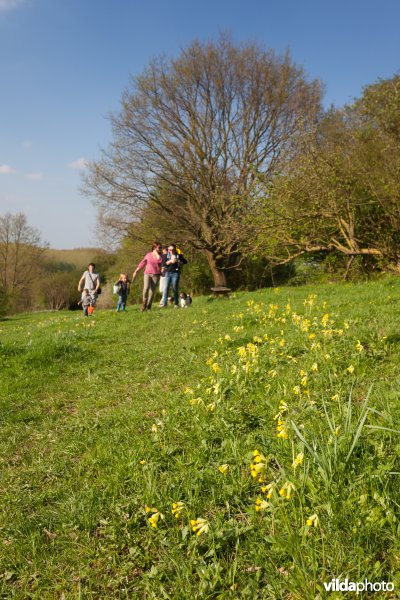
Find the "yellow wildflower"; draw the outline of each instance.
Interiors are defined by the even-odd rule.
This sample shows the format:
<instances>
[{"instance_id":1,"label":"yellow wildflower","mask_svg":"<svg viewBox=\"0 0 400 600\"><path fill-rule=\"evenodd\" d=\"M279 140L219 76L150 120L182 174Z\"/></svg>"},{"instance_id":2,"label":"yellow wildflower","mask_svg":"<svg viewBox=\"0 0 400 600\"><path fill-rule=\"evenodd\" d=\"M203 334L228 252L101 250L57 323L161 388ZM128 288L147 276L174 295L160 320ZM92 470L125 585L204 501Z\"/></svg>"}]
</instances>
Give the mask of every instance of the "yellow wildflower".
<instances>
[{"instance_id":1,"label":"yellow wildflower","mask_svg":"<svg viewBox=\"0 0 400 600\"><path fill-rule=\"evenodd\" d=\"M282 487L279 491L279 495L284 498L288 500L291 498L291 495L294 490L295 492L295 487L293 483L287 481Z\"/></svg>"},{"instance_id":2,"label":"yellow wildflower","mask_svg":"<svg viewBox=\"0 0 400 600\"><path fill-rule=\"evenodd\" d=\"M158 431L158 428L156 424L153 424L151 428L151 430L154 434L155 433Z\"/></svg>"},{"instance_id":3,"label":"yellow wildflower","mask_svg":"<svg viewBox=\"0 0 400 600\"><path fill-rule=\"evenodd\" d=\"M364 347L361 343L360 340L357 340L356 348L359 353L360 351L360 353L364 351Z\"/></svg>"},{"instance_id":4,"label":"yellow wildflower","mask_svg":"<svg viewBox=\"0 0 400 600\"><path fill-rule=\"evenodd\" d=\"M286 402L282 400L281 400L279 405L279 409L282 413L287 411L288 410L288 406Z\"/></svg>"},{"instance_id":5,"label":"yellow wildflower","mask_svg":"<svg viewBox=\"0 0 400 600\"><path fill-rule=\"evenodd\" d=\"M316 372L318 371L318 365L315 361L311 367L311 371Z\"/></svg>"},{"instance_id":6,"label":"yellow wildflower","mask_svg":"<svg viewBox=\"0 0 400 600\"><path fill-rule=\"evenodd\" d=\"M223 474L226 474L229 469L229 465L227 464L223 464L218 467L219 472Z\"/></svg>"},{"instance_id":7,"label":"yellow wildflower","mask_svg":"<svg viewBox=\"0 0 400 600\"><path fill-rule=\"evenodd\" d=\"M270 499L272 498L274 490L276 486L277 485L273 482L271 482L271 483L265 486L261 487L261 492L263 493L267 493L267 498Z\"/></svg>"},{"instance_id":8,"label":"yellow wildflower","mask_svg":"<svg viewBox=\"0 0 400 600\"><path fill-rule=\"evenodd\" d=\"M201 397L197 397L199 398L193 398L189 400L189 404L192 406L198 405L202 403L203 402Z\"/></svg>"},{"instance_id":9,"label":"yellow wildflower","mask_svg":"<svg viewBox=\"0 0 400 600\"><path fill-rule=\"evenodd\" d=\"M345 369L351 374L355 373L354 372L354 367L355 366L351 365Z\"/></svg>"},{"instance_id":10,"label":"yellow wildflower","mask_svg":"<svg viewBox=\"0 0 400 600\"><path fill-rule=\"evenodd\" d=\"M316 527L318 526L319 520L317 514L313 514L308 518L306 522L309 527L313 526Z\"/></svg>"},{"instance_id":11,"label":"yellow wildflower","mask_svg":"<svg viewBox=\"0 0 400 600\"><path fill-rule=\"evenodd\" d=\"M266 501L259 497L256 499L255 506L256 511L261 511L267 509L269 506L269 502Z\"/></svg>"},{"instance_id":12,"label":"yellow wildflower","mask_svg":"<svg viewBox=\"0 0 400 600\"><path fill-rule=\"evenodd\" d=\"M185 505L184 502L179 501L174 503L173 502L171 511L174 516L178 519L181 515L182 511L185 509Z\"/></svg>"},{"instance_id":13,"label":"yellow wildflower","mask_svg":"<svg viewBox=\"0 0 400 600\"><path fill-rule=\"evenodd\" d=\"M304 453L299 453L295 458L292 464L293 468L296 469L296 467L303 464L304 457Z\"/></svg>"},{"instance_id":14,"label":"yellow wildflower","mask_svg":"<svg viewBox=\"0 0 400 600\"><path fill-rule=\"evenodd\" d=\"M253 461L250 465L250 469L251 475L254 478L258 477L258 481L261 483L264 479L265 472L267 467L267 460L264 455L257 450L253 451Z\"/></svg>"},{"instance_id":15,"label":"yellow wildflower","mask_svg":"<svg viewBox=\"0 0 400 600\"><path fill-rule=\"evenodd\" d=\"M209 529L209 524L207 520L202 518L198 518L196 519L192 519L190 522L193 531L199 536L205 533L208 533Z\"/></svg>"},{"instance_id":16,"label":"yellow wildflower","mask_svg":"<svg viewBox=\"0 0 400 600\"><path fill-rule=\"evenodd\" d=\"M150 524L153 528L157 528L158 524L158 521L160 517L160 513L158 511L152 515L148 520Z\"/></svg>"}]
</instances>

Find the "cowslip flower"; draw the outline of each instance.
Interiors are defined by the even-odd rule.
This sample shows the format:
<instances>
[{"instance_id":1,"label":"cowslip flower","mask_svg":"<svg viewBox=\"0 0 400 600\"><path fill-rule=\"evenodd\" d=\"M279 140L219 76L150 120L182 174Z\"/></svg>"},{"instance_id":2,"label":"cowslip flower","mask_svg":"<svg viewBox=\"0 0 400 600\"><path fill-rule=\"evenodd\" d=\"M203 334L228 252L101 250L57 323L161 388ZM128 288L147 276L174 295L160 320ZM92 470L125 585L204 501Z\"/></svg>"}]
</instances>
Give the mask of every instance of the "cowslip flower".
<instances>
[{"instance_id":1,"label":"cowslip flower","mask_svg":"<svg viewBox=\"0 0 400 600\"><path fill-rule=\"evenodd\" d=\"M318 371L318 365L315 361L311 367L311 371L316 372Z\"/></svg>"},{"instance_id":2,"label":"cowslip flower","mask_svg":"<svg viewBox=\"0 0 400 600\"><path fill-rule=\"evenodd\" d=\"M179 501L174 503L173 502L171 511L174 516L178 519L181 515L182 511L185 509L185 505L184 502Z\"/></svg>"},{"instance_id":3,"label":"cowslip flower","mask_svg":"<svg viewBox=\"0 0 400 600\"><path fill-rule=\"evenodd\" d=\"M326 327L329 321L329 314L325 313L327 314L324 314L321 320L322 325L325 327Z\"/></svg>"},{"instance_id":4,"label":"cowslip flower","mask_svg":"<svg viewBox=\"0 0 400 600\"><path fill-rule=\"evenodd\" d=\"M160 517L160 513L158 512L156 513L154 513L148 520L150 524L153 528L157 528L158 524L158 521Z\"/></svg>"},{"instance_id":5,"label":"cowslip flower","mask_svg":"<svg viewBox=\"0 0 400 600\"><path fill-rule=\"evenodd\" d=\"M229 469L229 465L227 464L223 464L218 467L219 472L222 474L226 474Z\"/></svg>"},{"instance_id":6,"label":"cowslip flower","mask_svg":"<svg viewBox=\"0 0 400 600\"><path fill-rule=\"evenodd\" d=\"M150 513L152 513L151 517L147 518L149 523L153 528L157 528L159 519L164 517L163 516L160 512L159 512L157 508L148 506L145 507L145 512L149 514Z\"/></svg>"},{"instance_id":7,"label":"cowslip flower","mask_svg":"<svg viewBox=\"0 0 400 600\"><path fill-rule=\"evenodd\" d=\"M256 499L255 506L256 511L261 511L267 509L269 506L269 502L266 501L259 497Z\"/></svg>"},{"instance_id":8,"label":"cowslip flower","mask_svg":"<svg viewBox=\"0 0 400 600\"><path fill-rule=\"evenodd\" d=\"M312 527L312 526L317 527L319 523L319 520L317 514L313 514L308 518L306 522L307 526Z\"/></svg>"},{"instance_id":9,"label":"cowslip flower","mask_svg":"<svg viewBox=\"0 0 400 600\"><path fill-rule=\"evenodd\" d=\"M295 470L297 467L298 466L303 464L304 457L304 453L299 453L295 458L292 464L292 465Z\"/></svg>"},{"instance_id":10,"label":"cowslip flower","mask_svg":"<svg viewBox=\"0 0 400 600\"><path fill-rule=\"evenodd\" d=\"M280 418L278 418L276 428L277 433L277 437L283 439L288 439L288 432L286 423ZM280 413L278 416L281 417Z\"/></svg>"},{"instance_id":11,"label":"cowslip flower","mask_svg":"<svg viewBox=\"0 0 400 600\"><path fill-rule=\"evenodd\" d=\"M193 532L194 532L199 536L205 533L208 533L209 529L209 523L206 519L200 518L196 518L198 519L192 519L190 522Z\"/></svg>"},{"instance_id":12,"label":"cowslip flower","mask_svg":"<svg viewBox=\"0 0 400 600\"><path fill-rule=\"evenodd\" d=\"M282 414L283 413L288 411L288 407L287 403L283 400L281 400L279 406L279 410Z\"/></svg>"},{"instance_id":13,"label":"cowslip flower","mask_svg":"<svg viewBox=\"0 0 400 600\"><path fill-rule=\"evenodd\" d=\"M203 403L203 401L201 397L196 397L198 398L192 398L189 400L189 404L192 406L198 405Z\"/></svg>"},{"instance_id":14,"label":"cowslip flower","mask_svg":"<svg viewBox=\"0 0 400 600\"><path fill-rule=\"evenodd\" d=\"M301 381L301 385L304 387L306 387L308 382L308 377L306 374L304 377L302 377Z\"/></svg>"},{"instance_id":15,"label":"cowslip flower","mask_svg":"<svg viewBox=\"0 0 400 600\"><path fill-rule=\"evenodd\" d=\"M346 371L350 373L351 374L355 373L354 372L354 367L353 365L349 365L351 366L347 367Z\"/></svg>"},{"instance_id":16,"label":"cowslip flower","mask_svg":"<svg viewBox=\"0 0 400 600\"><path fill-rule=\"evenodd\" d=\"M364 351L364 347L361 343L360 340L357 340L356 349L360 353Z\"/></svg>"},{"instance_id":17,"label":"cowslip flower","mask_svg":"<svg viewBox=\"0 0 400 600\"><path fill-rule=\"evenodd\" d=\"M267 460L264 455L257 450L253 451L253 461L250 465L250 470L252 478L258 478L259 483L263 482L265 473L267 466Z\"/></svg>"},{"instance_id":18,"label":"cowslip flower","mask_svg":"<svg viewBox=\"0 0 400 600\"><path fill-rule=\"evenodd\" d=\"M267 485L262 487L261 488L261 492L267 494L267 498L270 499L272 498L276 486L275 482L272 482Z\"/></svg>"},{"instance_id":19,"label":"cowslip flower","mask_svg":"<svg viewBox=\"0 0 400 600\"><path fill-rule=\"evenodd\" d=\"M289 500L291 497L292 492L295 491L295 487L293 483L287 481L282 487L279 491L279 495L283 498Z\"/></svg>"}]
</instances>

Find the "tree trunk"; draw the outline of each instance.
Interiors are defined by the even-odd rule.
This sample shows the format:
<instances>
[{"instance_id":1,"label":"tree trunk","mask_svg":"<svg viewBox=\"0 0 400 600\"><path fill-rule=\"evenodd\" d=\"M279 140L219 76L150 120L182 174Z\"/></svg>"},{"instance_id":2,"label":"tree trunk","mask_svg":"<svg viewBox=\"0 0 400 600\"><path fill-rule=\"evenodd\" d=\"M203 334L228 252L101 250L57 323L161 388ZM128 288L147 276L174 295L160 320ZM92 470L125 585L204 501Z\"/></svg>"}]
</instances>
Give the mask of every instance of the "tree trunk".
<instances>
[{"instance_id":1,"label":"tree trunk","mask_svg":"<svg viewBox=\"0 0 400 600\"><path fill-rule=\"evenodd\" d=\"M213 253L211 252L207 252L207 259L214 278L214 287L227 287L227 282L226 271L218 266L217 262Z\"/></svg>"}]
</instances>

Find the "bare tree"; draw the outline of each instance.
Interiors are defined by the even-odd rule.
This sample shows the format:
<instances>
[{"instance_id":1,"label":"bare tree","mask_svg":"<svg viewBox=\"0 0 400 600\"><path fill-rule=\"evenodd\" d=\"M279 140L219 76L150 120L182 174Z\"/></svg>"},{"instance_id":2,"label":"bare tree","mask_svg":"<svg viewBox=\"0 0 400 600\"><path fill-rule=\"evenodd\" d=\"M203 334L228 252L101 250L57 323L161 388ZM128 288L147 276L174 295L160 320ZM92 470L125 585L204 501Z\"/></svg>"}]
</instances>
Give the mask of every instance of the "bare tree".
<instances>
[{"instance_id":1,"label":"bare tree","mask_svg":"<svg viewBox=\"0 0 400 600\"><path fill-rule=\"evenodd\" d=\"M40 233L34 228L28 225L26 216L23 213L15 214L8 213L0 217L0 280L1 286L5 292L9 297L15 295L16 292L24 292L36 278L39 268L39 260L47 246L41 239Z\"/></svg>"},{"instance_id":2,"label":"bare tree","mask_svg":"<svg viewBox=\"0 0 400 600\"><path fill-rule=\"evenodd\" d=\"M98 207L101 222L119 235L127 230L132 222L140 221L143 209L151 204L173 221L191 245L206 255L216 284L226 285L226 272L239 267L245 250L254 234L248 217L260 202L259 181L268 182L277 170L282 153L292 153L298 135L311 123L319 109L321 92L320 83L307 81L302 70L293 64L288 54L281 57L254 44L234 45L228 36L223 36L215 43L192 42L175 60L162 57L154 60L140 76L132 79L122 98L122 110L111 116L114 139L99 161L91 163L84 184L84 189Z\"/></svg>"}]
</instances>

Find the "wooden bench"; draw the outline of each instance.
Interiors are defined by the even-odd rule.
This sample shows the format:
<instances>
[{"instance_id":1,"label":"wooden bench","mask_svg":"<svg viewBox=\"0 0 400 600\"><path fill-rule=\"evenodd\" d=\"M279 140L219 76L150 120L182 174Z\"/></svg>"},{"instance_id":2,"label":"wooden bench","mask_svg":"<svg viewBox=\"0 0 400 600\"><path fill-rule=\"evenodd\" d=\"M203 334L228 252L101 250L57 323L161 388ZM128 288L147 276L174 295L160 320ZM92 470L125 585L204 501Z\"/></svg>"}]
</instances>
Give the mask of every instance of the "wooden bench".
<instances>
[{"instance_id":1,"label":"wooden bench","mask_svg":"<svg viewBox=\"0 0 400 600\"><path fill-rule=\"evenodd\" d=\"M222 286L218 286L216 287L210 288L213 293L214 298L229 298L231 290L231 288L226 287Z\"/></svg>"}]
</instances>

